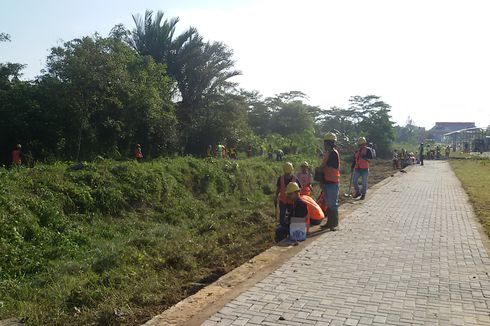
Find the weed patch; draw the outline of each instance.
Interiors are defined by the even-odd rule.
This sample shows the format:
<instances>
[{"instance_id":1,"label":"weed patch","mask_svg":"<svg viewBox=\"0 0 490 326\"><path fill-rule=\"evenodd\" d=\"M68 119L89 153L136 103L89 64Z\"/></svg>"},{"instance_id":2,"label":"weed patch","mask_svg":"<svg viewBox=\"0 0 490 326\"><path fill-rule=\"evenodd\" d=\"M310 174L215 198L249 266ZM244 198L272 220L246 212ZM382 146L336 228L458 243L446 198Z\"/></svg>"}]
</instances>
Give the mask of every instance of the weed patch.
<instances>
[{"instance_id":1,"label":"weed patch","mask_svg":"<svg viewBox=\"0 0 490 326\"><path fill-rule=\"evenodd\" d=\"M233 161L181 157L161 159L146 163L102 161L96 164L88 163L83 170L71 171L68 164L41 165L32 169L0 170L0 298L3 303L0 307L0 320L12 317L28 317L28 324L36 325L139 324L148 319L271 246L275 227L273 200L276 181L282 170L281 163L267 161L262 158ZM383 178L389 174L389 163L374 163L372 175ZM343 175L343 188L348 187L348 175ZM306 158L298 157L292 159L296 166Z\"/></svg>"}]
</instances>

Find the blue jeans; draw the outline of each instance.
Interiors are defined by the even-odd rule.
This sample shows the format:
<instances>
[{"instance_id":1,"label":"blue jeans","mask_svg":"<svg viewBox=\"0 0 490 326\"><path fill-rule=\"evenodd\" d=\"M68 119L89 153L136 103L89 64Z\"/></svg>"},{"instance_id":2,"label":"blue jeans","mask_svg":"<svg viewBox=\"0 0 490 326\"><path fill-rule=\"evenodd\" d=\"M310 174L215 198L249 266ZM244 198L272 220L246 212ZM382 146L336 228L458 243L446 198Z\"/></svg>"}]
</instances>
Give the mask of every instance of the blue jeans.
<instances>
[{"instance_id":1,"label":"blue jeans","mask_svg":"<svg viewBox=\"0 0 490 326\"><path fill-rule=\"evenodd\" d=\"M366 194L367 190L369 171L367 170L356 170L358 169L354 170L353 181L354 187L356 194L360 193L362 194ZM359 191L359 186L358 182L360 177L362 177L362 189L363 190Z\"/></svg>"},{"instance_id":2,"label":"blue jeans","mask_svg":"<svg viewBox=\"0 0 490 326\"><path fill-rule=\"evenodd\" d=\"M339 202L339 184L323 184L322 186L325 198L325 201L327 204L328 209L332 211L336 211L338 210Z\"/></svg>"}]
</instances>

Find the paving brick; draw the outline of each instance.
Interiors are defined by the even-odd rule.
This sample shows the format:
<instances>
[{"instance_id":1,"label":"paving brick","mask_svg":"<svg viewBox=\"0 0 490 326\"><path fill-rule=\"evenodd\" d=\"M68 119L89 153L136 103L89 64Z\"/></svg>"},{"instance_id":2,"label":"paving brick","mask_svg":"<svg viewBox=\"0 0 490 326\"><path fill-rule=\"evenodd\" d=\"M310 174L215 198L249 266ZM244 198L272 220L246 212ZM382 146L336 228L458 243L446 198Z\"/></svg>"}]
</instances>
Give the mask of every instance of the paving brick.
<instances>
[{"instance_id":1,"label":"paving brick","mask_svg":"<svg viewBox=\"0 0 490 326\"><path fill-rule=\"evenodd\" d=\"M327 232L266 278L228 304L209 320L204 325L378 325L490 325L490 260L483 244L472 209L459 182L446 162L429 160L424 167L414 167L409 173L393 178L374 193L369 193L364 203L341 223L341 231L333 233Z\"/></svg>"}]
</instances>

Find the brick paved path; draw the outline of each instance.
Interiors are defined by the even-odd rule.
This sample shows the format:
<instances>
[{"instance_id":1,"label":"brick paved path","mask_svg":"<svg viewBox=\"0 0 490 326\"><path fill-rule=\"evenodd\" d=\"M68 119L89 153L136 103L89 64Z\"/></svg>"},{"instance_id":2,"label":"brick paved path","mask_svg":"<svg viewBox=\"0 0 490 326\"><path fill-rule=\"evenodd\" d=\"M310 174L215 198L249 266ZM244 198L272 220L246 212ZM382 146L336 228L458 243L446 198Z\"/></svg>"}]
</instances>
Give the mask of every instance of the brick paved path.
<instances>
[{"instance_id":1,"label":"brick paved path","mask_svg":"<svg viewBox=\"0 0 490 326\"><path fill-rule=\"evenodd\" d=\"M365 204L344 221L339 232L328 232L262 281L225 306L221 311L210 318L204 325L377 325L385 324L402 325L490 325L490 260L484 247L472 212L463 190L447 163L426 161L426 167L416 167L407 174L392 181L367 198Z\"/></svg>"}]
</instances>

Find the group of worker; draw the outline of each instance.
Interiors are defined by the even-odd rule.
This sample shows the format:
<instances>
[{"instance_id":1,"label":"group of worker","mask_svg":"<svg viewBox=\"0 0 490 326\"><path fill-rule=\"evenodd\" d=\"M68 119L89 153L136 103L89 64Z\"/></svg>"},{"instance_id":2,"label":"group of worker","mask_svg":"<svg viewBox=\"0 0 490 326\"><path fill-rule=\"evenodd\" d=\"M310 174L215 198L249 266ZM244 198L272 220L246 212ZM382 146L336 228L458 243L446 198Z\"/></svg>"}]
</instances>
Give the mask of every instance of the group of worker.
<instances>
[{"instance_id":1,"label":"group of worker","mask_svg":"<svg viewBox=\"0 0 490 326\"><path fill-rule=\"evenodd\" d=\"M279 225L276 229L275 238L277 242L287 238L293 241L300 241L305 239L311 225L319 225L323 229L328 229L332 231L337 231L339 223L339 216L340 164L341 160L337 145L337 136L333 133L327 133L324 138L324 150L321 165L314 170L314 175L312 175L309 163L305 162L301 164L301 169L298 174L294 175L294 167L292 163L288 162L283 165L284 174L279 177L276 184L277 188L274 199L274 203L278 216ZM374 150L367 146L366 138L360 137L357 142L358 146L353 158L351 169L355 192L354 197L362 200L366 197L369 172L369 161L375 157ZM316 201L311 197L313 180L319 182L322 192ZM292 230L293 221L299 221L304 223L304 232L296 233L297 229ZM360 190L358 182L362 178L362 187ZM326 217L326 223L321 223Z\"/></svg>"},{"instance_id":2,"label":"group of worker","mask_svg":"<svg viewBox=\"0 0 490 326\"><path fill-rule=\"evenodd\" d=\"M402 148L401 150L395 149L393 151L393 156L392 160L393 164L393 169L398 169L399 170L404 168L409 165L419 164L419 161L418 156L419 158L418 152L409 152Z\"/></svg>"},{"instance_id":3,"label":"group of worker","mask_svg":"<svg viewBox=\"0 0 490 326\"><path fill-rule=\"evenodd\" d=\"M451 152L451 148L449 145L444 147L440 145L433 146L432 148L430 144L425 145L425 152L424 150L425 155L424 155L426 159L433 160L439 160L445 158L445 159L449 159L450 154ZM424 145L423 143L420 145L422 149L423 147L424 149ZM444 149L444 157L442 152Z\"/></svg>"},{"instance_id":4,"label":"group of worker","mask_svg":"<svg viewBox=\"0 0 490 326\"><path fill-rule=\"evenodd\" d=\"M218 144L213 149L213 146L209 144L206 150L206 157L211 158L227 159L231 159L235 160L238 159L238 152L236 148L237 147L232 146L228 147L222 144ZM252 147L250 144L247 150L247 157L252 157L253 155Z\"/></svg>"}]
</instances>

